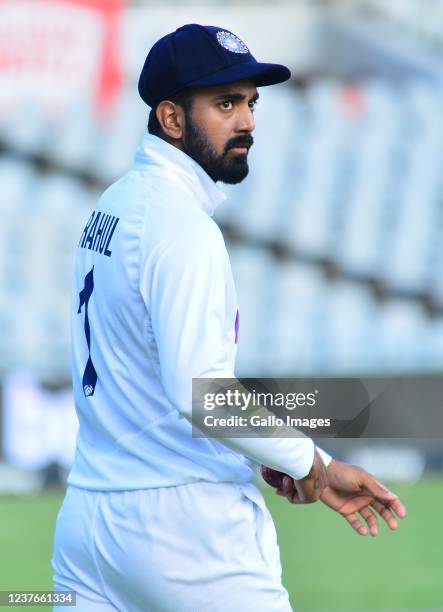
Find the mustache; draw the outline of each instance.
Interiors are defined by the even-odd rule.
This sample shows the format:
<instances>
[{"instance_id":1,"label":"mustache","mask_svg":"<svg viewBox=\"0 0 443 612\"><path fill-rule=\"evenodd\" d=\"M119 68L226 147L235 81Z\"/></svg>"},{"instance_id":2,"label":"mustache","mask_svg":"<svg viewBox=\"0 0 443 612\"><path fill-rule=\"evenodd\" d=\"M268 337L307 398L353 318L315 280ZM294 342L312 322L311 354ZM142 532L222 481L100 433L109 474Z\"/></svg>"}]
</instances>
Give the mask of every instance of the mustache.
<instances>
[{"instance_id":1,"label":"mustache","mask_svg":"<svg viewBox=\"0 0 443 612\"><path fill-rule=\"evenodd\" d=\"M225 146L225 152L226 152L233 148L238 147L246 147L248 150L252 146L254 142L253 138L250 134L246 134L242 136L235 137L229 140L228 141Z\"/></svg>"}]
</instances>

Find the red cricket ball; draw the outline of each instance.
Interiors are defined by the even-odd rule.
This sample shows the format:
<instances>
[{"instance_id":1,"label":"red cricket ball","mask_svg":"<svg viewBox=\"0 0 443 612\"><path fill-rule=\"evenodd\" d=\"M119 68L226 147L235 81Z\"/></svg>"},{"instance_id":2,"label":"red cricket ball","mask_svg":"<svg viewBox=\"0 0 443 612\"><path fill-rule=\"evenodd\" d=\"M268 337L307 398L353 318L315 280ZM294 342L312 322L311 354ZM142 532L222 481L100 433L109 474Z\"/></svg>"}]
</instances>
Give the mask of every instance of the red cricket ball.
<instances>
[{"instance_id":1,"label":"red cricket ball","mask_svg":"<svg viewBox=\"0 0 443 612\"><path fill-rule=\"evenodd\" d=\"M264 480L271 486L275 488L279 488L282 486L283 478L288 475L264 465L261 465L261 474Z\"/></svg>"}]
</instances>

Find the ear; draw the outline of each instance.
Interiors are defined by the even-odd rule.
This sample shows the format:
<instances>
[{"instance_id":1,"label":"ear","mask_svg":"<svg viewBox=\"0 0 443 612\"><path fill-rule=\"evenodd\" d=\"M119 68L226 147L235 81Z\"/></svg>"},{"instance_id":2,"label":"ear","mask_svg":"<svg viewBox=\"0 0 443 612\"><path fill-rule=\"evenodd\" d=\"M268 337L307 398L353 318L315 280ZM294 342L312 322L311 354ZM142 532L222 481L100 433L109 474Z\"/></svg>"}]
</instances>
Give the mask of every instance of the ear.
<instances>
[{"instance_id":1,"label":"ear","mask_svg":"<svg viewBox=\"0 0 443 612\"><path fill-rule=\"evenodd\" d=\"M156 111L157 119L165 135L174 140L181 140L183 135L183 128L185 119L183 109L177 104L168 100L164 100L158 104Z\"/></svg>"}]
</instances>

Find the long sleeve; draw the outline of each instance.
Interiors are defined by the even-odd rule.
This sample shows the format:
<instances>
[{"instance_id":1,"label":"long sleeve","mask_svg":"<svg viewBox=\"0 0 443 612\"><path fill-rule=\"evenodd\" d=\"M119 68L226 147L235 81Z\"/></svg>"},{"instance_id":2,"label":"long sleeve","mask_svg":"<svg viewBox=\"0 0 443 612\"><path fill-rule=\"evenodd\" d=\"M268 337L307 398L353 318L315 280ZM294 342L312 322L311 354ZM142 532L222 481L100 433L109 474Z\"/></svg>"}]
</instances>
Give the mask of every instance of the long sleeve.
<instances>
[{"instance_id":1,"label":"long sleeve","mask_svg":"<svg viewBox=\"0 0 443 612\"><path fill-rule=\"evenodd\" d=\"M147 301L159 357L162 384L168 400L189 421L192 417L192 378L234 378L235 340L234 326L236 310L236 301L229 260L220 230L213 221L207 217L185 224L171 239L165 240L152 259L144 264L150 267L148 275ZM310 438L223 438L218 441L253 460L289 474L295 478L300 479L308 474L313 463L314 443Z\"/></svg>"}]
</instances>

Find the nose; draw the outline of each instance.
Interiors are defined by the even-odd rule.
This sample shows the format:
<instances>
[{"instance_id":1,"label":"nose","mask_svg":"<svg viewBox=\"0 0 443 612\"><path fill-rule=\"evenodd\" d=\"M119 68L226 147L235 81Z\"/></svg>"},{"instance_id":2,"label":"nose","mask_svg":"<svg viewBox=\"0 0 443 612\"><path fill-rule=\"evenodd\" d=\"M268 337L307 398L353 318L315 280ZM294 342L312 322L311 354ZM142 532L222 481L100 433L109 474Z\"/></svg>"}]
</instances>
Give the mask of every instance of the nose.
<instances>
[{"instance_id":1,"label":"nose","mask_svg":"<svg viewBox=\"0 0 443 612\"><path fill-rule=\"evenodd\" d=\"M237 118L236 127L236 132L251 133L255 128L255 123L253 113L251 109L248 104L240 108Z\"/></svg>"}]
</instances>

